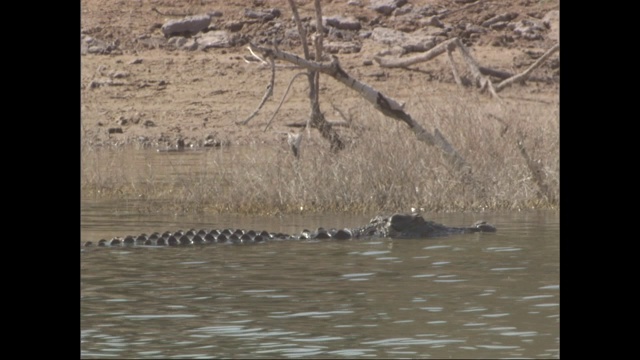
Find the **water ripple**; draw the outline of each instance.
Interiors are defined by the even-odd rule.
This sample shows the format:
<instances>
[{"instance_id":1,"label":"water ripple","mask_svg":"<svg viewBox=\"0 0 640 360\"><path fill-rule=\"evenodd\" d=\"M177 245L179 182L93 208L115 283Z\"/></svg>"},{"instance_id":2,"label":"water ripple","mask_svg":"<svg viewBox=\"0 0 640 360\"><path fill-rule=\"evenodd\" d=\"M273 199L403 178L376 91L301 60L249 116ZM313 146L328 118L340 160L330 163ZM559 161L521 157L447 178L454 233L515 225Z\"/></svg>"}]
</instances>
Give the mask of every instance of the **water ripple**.
<instances>
[{"instance_id":1,"label":"water ripple","mask_svg":"<svg viewBox=\"0 0 640 360\"><path fill-rule=\"evenodd\" d=\"M366 356L368 352L373 352L376 350L370 349L342 349L340 350L328 351L327 353L332 355L348 357L357 357Z\"/></svg>"},{"instance_id":2,"label":"water ripple","mask_svg":"<svg viewBox=\"0 0 640 360\"><path fill-rule=\"evenodd\" d=\"M490 247L486 248L487 251L498 252L520 251L522 250L521 248L507 247Z\"/></svg>"},{"instance_id":3,"label":"water ripple","mask_svg":"<svg viewBox=\"0 0 640 360\"><path fill-rule=\"evenodd\" d=\"M464 340L448 339L426 339L404 338L390 338L392 339L387 339L372 341L366 341L361 343L364 344L370 345L389 346L395 346L418 345L438 345L454 343L464 343Z\"/></svg>"},{"instance_id":4,"label":"water ripple","mask_svg":"<svg viewBox=\"0 0 640 360\"><path fill-rule=\"evenodd\" d=\"M287 318L304 317L318 317L320 316L325 317L334 314L350 314L354 311L346 310L338 310L336 311L319 312L317 311L309 312L305 312L295 313L283 315L270 315L269 318L276 318L283 319Z\"/></svg>"},{"instance_id":5,"label":"water ripple","mask_svg":"<svg viewBox=\"0 0 640 360\"><path fill-rule=\"evenodd\" d=\"M125 315L121 317L134 320L149 320L153 319L172 318L193 318L197 317L197 315L187 314L167 314L163 315Z\"/></svg>"},{"instance_id":6,"label":"water ripple","mask_svg":"<svg viewBox=\"0 0 640 360\"><path fill-rule=\"evenodd\" d=\"M449 245L434 245L432 246L424 247L423 250L431 250L447 248L451 248L451 246Z\"/></svg>"},{"instance_id":7,"label":"water ripple","mask_svg":"<svg viewBox=\"0 0 640 360\"><path fill-rule=\"evenodd\" d=\"M552 295L536 295L534 296L526 296L521 299L524 300L530 300L534 299L549 298L554 296Z\"/></svg>"},{"instance_id":8,"label":"water ripple","mask_svg":"<svg viewBox=\"0 0 640 360\"><path fill-rule=\"evenodd\" d=\"M501 317L508 316L511 314L507 313L499 313L495 314L486 314L480 315L483 317L492 318L496 318Z\"/></svg>"},{"instance_id":9,"label":"water ripple","mask_svg":"<svg viewBox=\"0 0 640 360\"><path fill-rule=\"evenodd\" d=\"M544 286L539 288L539 289L544 290L559 290L560 286L558 285L551 285L547 286Z\"/></svg>"},{"instance_id":10,"label":"water ripple","mask_svg":"<svg viewBox=\"0 0 640 360\"><path fill-rule=\"evenodd\" d=\"M500 333L500 335L507 336L529 337L538 335L538 332L536 331L522 331L518 332L514 331L509 331L511 332L504 332Z\"/></svg>"}]
</instances>

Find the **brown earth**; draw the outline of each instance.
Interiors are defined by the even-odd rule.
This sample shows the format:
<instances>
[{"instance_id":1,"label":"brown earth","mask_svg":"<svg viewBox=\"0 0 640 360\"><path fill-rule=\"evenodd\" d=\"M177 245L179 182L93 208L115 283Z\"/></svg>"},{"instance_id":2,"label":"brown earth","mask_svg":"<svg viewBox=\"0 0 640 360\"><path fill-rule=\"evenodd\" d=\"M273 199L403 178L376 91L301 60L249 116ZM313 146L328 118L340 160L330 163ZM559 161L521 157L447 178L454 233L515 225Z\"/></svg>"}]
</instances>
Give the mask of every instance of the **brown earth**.
<instances>
[{"instance_id":1,"label":"brown earth","mask_svg":"<svg viewBox=\"0 0 640 360\"><path fill-rule=\"evenodd\" d=\"M283 0L263 1L81 0L81 33L112 45L102 54L83 54L81 58L81 109L83 146L108 147L129 144L144 147L173 147L180 138L193 147L256 143L286 144L286 133L294 129L287 124L304 122L309 114L308 87L305 77L299 77L294 83L287 99L267 131L262 131L277 107L293 75L303 70L290 68L290 64L278 62L274 95L255 118L245 126L234 124L253 113L262 98L271 75L270 67L244 60L249 40L263 44L275 35L285 39L279 44L279 49L303 56L299 41L283 35L287 30L295 28L288 2ZM359 6L342 1L322 1L324 16L338 15L356 17L362 25L361 34L381 26L409 33L430 25L410 17L411 11L428 6L440 15L441 22L453 28L448 37L459 36L482 66L517 73L522 71L544 52L559 41L558 19L553 21L533 39L515 35L512 26L489 28L477 32L473 31L489 18L504 13L518 14L512 24L523 20L540 22L551 10L559 10L559 0L525 0L476 1L472 6L470 1L412 0L402 7L410 14L381 15L370 8L370 1L358 0ZM408 69L379 67L372 57L390 47L354 32L346 31L337 36L347 35L362 48L359 52L336 54L346 72L400 102L446 101L449 95L480 91L472 87L459 88L455 83L445 55L424 63L413 65ZM159 27L167 21L187 15L208 13L219 12L207 30L227 29L231 35L232 44L226 47L192 51L177 50L168 45ZM557 107L559 84L559 53L555 53L541 68L534 72L534 80L515 85L501 92L500 96L511 101L526 101L534 99ZM321 106L328 120L345 120L334 108L340 109L346 118L360 124L366 123L358 109L370 106L353 91L327 77L321 77ZM282 15L266 22L254 21L244 15L245 9L259 10L278 8ZM315 20L314 0L296 0L300 15L307 24ZM348 142L352 130L340 127L338 131ZM426 87L433 90L426 94L416 92ZM464 65L457 54L458 68ZM328 37L327 41L341 41Z\"/></svg>"}]
</instances>

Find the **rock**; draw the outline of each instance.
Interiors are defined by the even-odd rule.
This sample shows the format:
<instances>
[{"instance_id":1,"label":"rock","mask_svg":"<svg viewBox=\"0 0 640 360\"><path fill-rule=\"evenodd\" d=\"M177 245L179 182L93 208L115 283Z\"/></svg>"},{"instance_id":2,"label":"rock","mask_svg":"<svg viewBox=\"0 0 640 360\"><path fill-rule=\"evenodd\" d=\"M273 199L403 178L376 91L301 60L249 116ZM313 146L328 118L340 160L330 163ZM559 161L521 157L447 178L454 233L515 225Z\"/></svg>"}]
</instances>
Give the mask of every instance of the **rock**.
<instances>
[{"instance_id":1,"label":"rock","mask_svg":"<svg viewBox=\"0 0 640 360\"><path fill-rule=\"evenodd\" d=\"M500 22L498 22L490 25L489 28L493 30L501 30L505 29L508 25L508 22L504 21Z\"/></svg>"},{"instance_id":2,"label":"rock","mask_svg":"<svg viewBox=\"0 0 640 360\"><path fill-rule=\"evenodd\" d=\"M479 34L483 34L487 32L487 30L480 26L473 24L470 23L466 25L464 33L469 34L477 33Z\"/></svg>"},{"instance_id":3,"label":"rock","mask_svg":"<svg viewBox=\"0 0 640 360\"><path fill-rule=\"evenodd\" d=\"M208 14L204 14L200 15L191 16L181 19L171 20L165 23L160 29L167 38L178 35L193 35L207 28L211 21L211 16Z\"/></svg>"},{"instance_id":4,"label":"rock","mask_svg":"<svg viewBox=\"0 0 640 360\"><path fill-rule=\"evenodd\" d=\"M112 78L119 79L129 77L130 75L130 73L121 71L115 71L110 74L111 79Z\"/></svg>"},{"instance_id":5,"label":"rock","mask_svg":"<svg viewBox=\"0 0 640 360\"><path fill-rule=\"evenodd\" d=\"M357 19L349 17L348 18L339 15L335 16L323 16L323 26L329 26L334 27L338 29L345 30L355 30L357 31L361 29L361 24Z\"/></svg>"},{"instance_id":6,"label":"rock","mask_svg":"<svg viewBox=\"0 0 640 360\"><path fill-rule=\"evenodd\" d=\"M153 35L145 34L135 40L135 43L144 47L148 49L157 49L163 47L167 45L167 39L163 36L157 35Z\"/></svg>"},{"instance_id":7,"label":"rock","mask_svg":"<svg viewBox=\"0 0 640 360\"><path fill-rule=\"evenodd\" d=\"M194 51L198 49L200 45L195 39L188 39L188 41L182 45L182 50L190 51ZM158 85L162 85L164 84L160 84Z\"/></svg>"},{"instance_id":8,"label":"rock","mask_svg":"<svg viewBox=\"0 0 640 360\"><path fill-rule=\"evenodd\" d=\"M407 3L407 0L371 0L371 4L370 8L377 12L387 16L392 14L395 9L400 7Z\"/></svg>"},{"instance_id":9,"label":"rock","mask_svg":"<svg viewBox=\"0 0 640 360\"><path fill-rule=\"evenodd\" d=\"M361 49L361 45L355 43L349 42L325 42L323 45L324 51L333 54L341 53L342 54L355 53L359 53Z\"/></svg>"},{"instance_id":10,"label":"rock","mask_svg":"<svg viewBox=\"0 0 640 360\"><path fill-rule=\"evenodd\" d=\"M262 21L262 22L266 22L274 19L281 16L281 11L276 8L272 9L266 9L258 11L253 10L249 9L245 9L244 16L253 19L258 19Z\"/></svg>"},{"instance_id":11,"label":"rock","mask_svg":"<svg viewBox=\"0 0 640 360\"><path fill-rule=\"evenodd\" d=\"M546 29L542 22L534 21L526 19L518 22L515 26L513 31L516 35L528 40L539 40L543 39L542 32L544 32Z\"/></svg>"},{"instance_id":12,"label":"rock","mask_svg":"<svg viewBox=\"0 0 640 360\"><path fill-rule=\"evenodd\" d=\"M167 44L175 47L176 48L180 48L187 42L187 38L182 36L173 36L168 39Z\"/></svg>"},{"instance_id":13,"label":"rock","mask_svg":"<svg viewBox=\"0 0 640 360\"><path fill-rule=\"evenodd\" d=\"M508 22L514 19L518 16L518 14L514 12L509 12L511 13L506 13L498 15L495 16L485 21L481 24L481 26L486 27L490 27L490 26L500 22Z\"/></svg>"},{"instance_id":14,"label":"rock","mask_svg":"<svg viewBox=\"0 0 640 360\"><path fill-rule=\"evenodd\" d=\"M547 35L548 38L555 41L559 41L559 23L560 19L559 10L553 10L544 15L542 20L544 25L549 28L549 32Z\"/></svg>"},{"instance_id":15,"label":"rock","mask_svg":"<svg viewBox=\"0 0 640 360\"><path fill-rule=\"evenodd\" d=\"M109 54L117 50L119 44L119 40L117 40L112 43L108 43L85 34L81 34L81 55L90 54Z\"/></svg>"},{"instance_id":16,"label":"rock","mask_svg":"<svg viewBox=\"0 0 640 360\"><path fill-rule=\"evenodd\" d=\"M437 16L432 16L427 19L427 23L428 25L440 28L445 28L445 26L440 20Z\"/></svg>"},{"instance_id":17,"label":"rock","mask_svg":"<svg viewBox=\"0 0 640 360\"><path fill-rule=\"evenodd\" d=\"M244 26L245 23L242 21L231 21L226 24L225 29L226 29L232 32L237 32L241 30Z\"/></svg>"},{"instance_id":18,"label":"rock","mask_svg":"<svg viewBox=\"0 0 640 360\"><path fill-rule=\"evenodd\" d=\"M391 46L400 46L404 52L423 52L433 48L436 44L436 39L434 36L423 34L416 32L407 34L396 30L380 27L378 27L373 30L372 35L372 40Z\"/></svg>"},{"instance_id":19,"label":"rock","mask_svg":"<svg viewBox=\"0 0 640 360\"><path fill-rule=\"evenodd\" d=\"M393 15L396 16L400 16L411 13L413 9L413 7L412 5L408 5L406 6L398 7L393 11Z\"/></svg>"},{"instance_id":20,"label":"rock","mask_svg":"<svg viewBox=\"0 0 640 360\"><path fill-rule=\"evenodd\" d=\"M193 38L188 38L181 36L175 36L170 38L167 42L167 44L181 50L189 51L193 51L198 49L198 42Z\"/></svg>"},{"instance_id":21,"label":"rock","mask_svg":"<svg viewBox=\"0 0 640 360\"><path fill-rule=\"evenodd\" d=\"M196 37L197 43L197 48L200 50L204 50L210 48L222 48L231 46L230 36L228 32L224 30L219 30L217 31L210 31L206 33L200 35Z\"/></svg>"},{"instance_id":22,"label":"rock","mask_svg":"<svg viewBox=\"0 0 640 360\"><path fill-rule=\"evenodd\" d=\"M299 39L299 35L298 30L297 28L288 28L290 29L286 29L284 33L284 37L287 39Z\"/></svg>"}]
</instances>

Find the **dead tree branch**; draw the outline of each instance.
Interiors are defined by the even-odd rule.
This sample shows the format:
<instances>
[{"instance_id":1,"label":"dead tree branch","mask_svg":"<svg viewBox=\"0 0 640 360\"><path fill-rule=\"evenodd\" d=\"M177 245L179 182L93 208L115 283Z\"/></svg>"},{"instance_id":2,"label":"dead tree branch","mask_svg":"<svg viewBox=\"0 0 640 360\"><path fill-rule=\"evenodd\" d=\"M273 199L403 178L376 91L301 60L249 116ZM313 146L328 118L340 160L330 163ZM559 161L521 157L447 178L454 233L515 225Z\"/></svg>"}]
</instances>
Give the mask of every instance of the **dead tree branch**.
<instances>
[{"instance_id":1,"label":"dead tree branch","mask_svg":"<svg viewBox=\"0 0 640 360\"><path fill-rule=\"evenodd\" d=\"M559 50L560 46L561 45L557 44L551 48L544 54L541 57L522 73L515 75L503 81L496 86L496 90L500 91L515 82L526 80L529 76L533 70L534 70L547 60L552 54Z\"/></svg>"},{"instance_id":2,"label":"dead tree branch","mask_svg":"<svg viewBox=\"0 0 640 360\"><path fill-rule=\"evenodd\" d=\"M473 77L476 83L482 91L486 89L490 92L493 97L499 99L497 93L515 82L519 82L525 80L530 76L531 72L537 68L555 52L559 50L559 43L550 49L525 71L519 74L514 75L507 72L492 69L480 66L470 53L464 44L457 38L452 38L441 43L428 51L415 56L398 59L387 59L377 56L373 59L382 67L406 67L414 64L431 60L446 51L455 81L460 85L461 81L457 69L453 60L452 51L457 48ZM491 81L484 76L493 76L504 80L494 87Z\"/></svg>"},{"instance_id":3,"label":"dead tree branch","mask_svg":"<svg viewBox=\"0 0 640 360\"><path fill-rule=\"evenodd\" d=\"M552 199L552 196L547 185L545 173L543 170L543 165L539 162L534 161L530 156L524 144L525 135L519 129L515 131L515 145L524 160L533 180L537 187L537 194L538 198L545 198L548 200ZM511 127L506 121L495 115L489 113L489 116L499 122L503 126L500 133L503 137Z\"/></svg>"},{"instance_id":4,"label":"dead tree branch","mask_svg":"<svg viewBox=\"0 0 640 360\"><path fill-rule=\"evenodd\" d=\"M275 79L275 62L273 58L269 58L270 64L271 62L272 72L270 82L267 86L266 91L260 103L254 112L248 116L245 120L236 122L236 124L242 125L246 125L252 118L256 116L265 103L266 103L267 99L273 95L273 91ZM251 53L257 57L253 52Z\"/></svg>"},{"instance_id":5,"label":"dead tree branch","mask_svg":"<svg viewBox=\"0 0 640 360\"><path fill-rule=\"evenodd\" d=\"M459 86L463 86L462 81L458 73L456 65L453 56L451 47L447 47L447 55L448 61L451 67L454 78L454 79Z\"/></svg>"},{"instance_id":6,"label":"dead tree branch","mask_svg":"<svg viewBox=\"0 0 640 360\"><path fill-rule=\"evenodd\" d=\"M405 67L420 62L427 61L447 51L456 83L461 84L459 76L452 57L451 51L457 48L470 71L474 79L476 84L480 87L481 91L488 90L494 98L499 98L493 87L491 81L482 74L476 61L471 55L459 38L454 38L443 42L426 52L419 55L402 59L389 60L378 57L373 58L382 67Z\"/></svg>"},{"instance_id":7,"label":"dead tree branch","mask_svg":"<svg viewBox=\"0 0 640 360\"><path fill-rule=\"evenodd\" d=\"M494 89L492 84L490 80L482 75L479 69L479 65L471 55L466 47L462 43L457 37L455 43L467 65L475 81L483 92L486 88L490 92L493 97L497 99L499 98Z\"/></svg>"},{"instance_id":8,"label":"dead tree branch","mask_svg":"<svg viewBox=\"0 0 640 360\"><path fill-rule=\"evenodd\" d=\"M340 82L359 93L363 98L373 104L376 109L385 115L402 122L406 123L414 133L417 139L430 145L436 146L444 152L449 160L456 169L460 169L466 165L464 160L446 140L442 135L435 136L426 130L407 113L397 101L385 95L366 84L352 77L342 69L336 57L329 63L322 63L303 59L295 55L278 50L258 46L254 44L250 43L252 49L261 53L266 57L272 56L276 59L287 61L297 65L302 66L312 71L317 71L331 76Z\"/></svg>"},{"instance_id":9,"label":"dead tree branch","mask_svg":"<svg viewBox=\"0 0 640 360\"><path fill-rule=\"evenodd\" d=\"M451 46L455 47L454 43L458 38L454 38L445 41L437 45L431 49L425 52L415 56L409 57L404 58L394 59L383 58L379 56L375 56L374 59L381 67L386 67L390 68L395 67L406 67L412 65L416 63L424 62L432 59L445 52L447 48Z\"/></svg>"},{"instance_id":10,"label":"dead tree branch","mask_svg":"<svg viewBox=\"0 0 640 360\"><path fill-rule=\"evenodd\" d=\"M307 131L310 127L317 128L325 139L329 140L332 151L342 150L345 146L338 134L326 120L320 110L319 97L319 73L307 67L309 86L310 114L308 120L308 124ZM316 47L316 51L315 55L318 60L322 57L322 12L319 0L315 0L316 18L316 33L314 36L314 40ZM294 0L289 0L289 4L292 10L299 33L304 52L305 59L310 60L311 58L306 41L306 33L298 14L297 7Z\"/></svg>"},{"instance_id":11,"label":"dead tree branch","mask_svg":"<svg viewBox=\"0 0 640 360\"><path fill-rule=\"evenodd\" d=\"M541 164L532 160L529 155L524 145L523 136L519 131L518 134L518 138L516 142L517 147L527 166L532 176L534 182L538 188L537 196L540 198L547 197L545 198L550 199L549 190L545 182L545 175L543 170Z\"/></svg>"},{"instance_id":12,"label":"dead tree branch","mask_svg":"<svg viewBox=\"0 0 640 360\"><path fill-rule=\"evenodd\" d=\"M284 94L278 106L274 112L272 116L265 127L264 131L266 132L266 131L269 127L272 121L275 117L280 109L295 79L299 76L303 75L307 75L306 73L302 72L294 75L290 81Z\"/></svg>"}]
</instances>

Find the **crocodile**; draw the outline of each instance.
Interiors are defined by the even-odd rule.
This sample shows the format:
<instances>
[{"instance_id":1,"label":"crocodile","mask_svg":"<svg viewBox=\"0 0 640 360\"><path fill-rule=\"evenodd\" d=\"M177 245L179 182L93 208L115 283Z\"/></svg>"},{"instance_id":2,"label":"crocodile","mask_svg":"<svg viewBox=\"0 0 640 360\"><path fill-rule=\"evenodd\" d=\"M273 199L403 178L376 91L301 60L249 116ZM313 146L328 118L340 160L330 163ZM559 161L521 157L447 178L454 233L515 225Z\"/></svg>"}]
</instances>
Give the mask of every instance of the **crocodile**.
<instances>
[{"instance_id":1,"label":"crocodile","mask_svg":"<svg viewBox=\"0 0 640 360\"><path fill-rule=\"evenodd\" d=\"M314 231L304 230L300 233L293 235L263 231L236 229L210 230L206 229L169 232L136 235L136 236L115 237L110 240L102 239L97 242L97 246L168 246L221 243L247 244L278 240L330 239L343 240L363 238L378 238L411 239L439 237L456 234L483 232L496 232L496 228L484 221L478 221L471 226L463 227L450 227L424 219L420 214L414 213L408 214L396 213L391 215L374 217L368 224L358 228L329 229L319 228ZM94 242L88 241L83 246L94 246Z\"/></svg>"}]
</instances>

